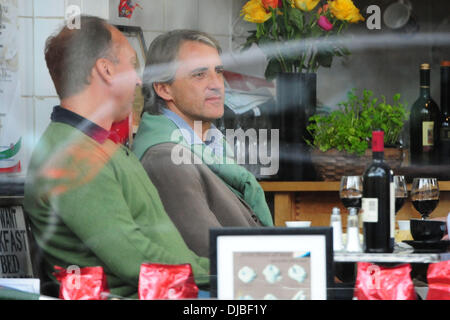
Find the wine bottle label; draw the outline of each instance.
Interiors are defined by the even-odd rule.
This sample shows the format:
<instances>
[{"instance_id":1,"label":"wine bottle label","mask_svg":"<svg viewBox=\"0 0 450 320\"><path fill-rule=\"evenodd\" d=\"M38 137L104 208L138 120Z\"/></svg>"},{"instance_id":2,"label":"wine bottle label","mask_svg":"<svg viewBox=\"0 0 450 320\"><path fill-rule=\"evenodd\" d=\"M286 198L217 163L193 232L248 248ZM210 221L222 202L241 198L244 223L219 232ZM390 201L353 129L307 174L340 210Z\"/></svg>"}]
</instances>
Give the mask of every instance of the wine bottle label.
<instances>
[{"instance_id":1,"label":"wine bottle label","mask_svg":"<svg viewBox=\"0 0 450 320\"><path fill-rule=\"evenodd\" d=\"M433 132L434 126L434 122L432 121L423 121L422 124L422 146L425 147L432 147L434 144L434 136Z\"/></svg>"},{"instance_id":2,"label":"wine bottle label","mask_svg":"<svg viewBox=\"0 0 450 320\"><path fill-rule=\"evenodd\" d=\"M377 223L378 221L378 198L363 198L362 201L362 216L363 222L373 223Z\"/></svg>"},{"instance_id":3,"label":"wine bottle label","mask_svg":"<svg viewBox=\"0 0 450 320\"><path fill-rule=\"evenodd\" d=\"M450 128L441 128L440 135L440 140L443 141L450 141Z\"/></svg>"},{"instance_id":4,"label":"wine bottle label","mask_svg":"<svg viewBox=\"0 0 450 320\"><path fill-rule=\"evenodd\" d=\"M390 238L394 238L395 236L395 185L393 181L390 184Z\"/></svg>"}]
</instances>

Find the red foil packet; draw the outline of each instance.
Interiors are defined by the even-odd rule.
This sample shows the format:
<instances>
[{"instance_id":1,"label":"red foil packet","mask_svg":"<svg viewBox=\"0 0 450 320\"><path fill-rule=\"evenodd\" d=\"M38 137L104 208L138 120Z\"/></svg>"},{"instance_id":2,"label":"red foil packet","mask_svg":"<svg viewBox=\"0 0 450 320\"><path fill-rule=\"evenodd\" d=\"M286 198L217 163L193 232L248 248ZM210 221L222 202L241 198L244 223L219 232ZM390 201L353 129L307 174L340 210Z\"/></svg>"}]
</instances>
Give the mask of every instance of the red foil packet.
<instances>
[{"instance_id":1,"label":"red foil packet","mask_svg":"<svg viewBox=\"0 0 450 320\"><path fill-rule=\"evenodd\" d=\"M450 261L442 261L444 262L434 263L429 265L427 273L428 291L426 299L429 300L450 300Z\"/></svg>"},{"instance_id":2,"label":"red foil packet","mask_svg":"<svg viewBox=\"0 0 450 320\"><path fill-rule=\"evenodd\" d=\"M144 264L141 265L139 281L138 295L140 300L150 300L167 299L171 300L182 299L192 299L198 297L198 288L194 281L194 278L190 264L175 265L153 264Z\"/></svg>"},{"instance_id":3,"label":"red foil packet","mask_svg":"<svg viewBox=\"0 0 450 320\"><path fill-rule=\"evenodd\" d=\"M354 293L354 297L359 300L415 300L417 299L410 273L412 269L410 264L405 264L395 267L385 267L363 262L359 262L357 265L357 276Z\"/></svg>"},{"instance_id":4,"label":"red foil packet","mask_svg":"<svg viewBox=\"0 0 450 320\"><path fill-rule=\"evenodd\" d=\"M105 275L102 267L91 267L68 269L64 269L58 266L53 267L57 271L53 274L60 283L59 298L65 300L106 300L110 292L107 284L106 275Z\"/></svg>"}]
</instances>

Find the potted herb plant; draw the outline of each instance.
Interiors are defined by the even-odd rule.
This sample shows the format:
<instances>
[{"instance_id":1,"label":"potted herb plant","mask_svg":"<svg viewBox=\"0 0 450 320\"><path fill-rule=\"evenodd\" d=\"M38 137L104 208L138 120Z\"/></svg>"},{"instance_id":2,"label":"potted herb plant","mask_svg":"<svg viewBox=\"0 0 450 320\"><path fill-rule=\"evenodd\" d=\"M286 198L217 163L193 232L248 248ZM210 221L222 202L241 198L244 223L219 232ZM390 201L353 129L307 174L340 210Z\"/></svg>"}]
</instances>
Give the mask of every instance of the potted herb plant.
<instances>
[{"instance_id":1,"label":"potted herb plant","mask_svg":"<svg viewBox=\"0 0 450 320\"><path fill-rule=\"evenodd\" d=\"M372 91L364 89L361 97L357 96L355 88L347 93L347 100L338 104L338 109L326 114L317 114L309 118L310 123L306 128L311 137L306 143L313 147L311 158L317 172L323 180L339 180L342 175L361 175L372 157L370 148L372 131L376 129L382 129L385 133L385 158L392 168L399 168L403 159L403 152L400 142L400 138L404 124L408 117L405 106L400 100L400 94L395 94L392 103L388 103L385 97L376 98Z\"/></svg>"}]
</instances>

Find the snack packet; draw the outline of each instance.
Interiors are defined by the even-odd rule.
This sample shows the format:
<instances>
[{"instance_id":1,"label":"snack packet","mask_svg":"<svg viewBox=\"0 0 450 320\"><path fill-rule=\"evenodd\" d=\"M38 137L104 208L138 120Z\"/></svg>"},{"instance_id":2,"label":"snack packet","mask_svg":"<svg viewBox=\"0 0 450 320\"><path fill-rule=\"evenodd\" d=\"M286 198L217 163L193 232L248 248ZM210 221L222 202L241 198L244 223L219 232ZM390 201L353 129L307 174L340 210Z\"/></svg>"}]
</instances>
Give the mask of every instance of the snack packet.
<instances>
[{"instance_id":1,"label":"snack packet","mask_svg":"<svg viewBox=\"0 0 450 320\"><path fill-rule=\"evenodd\" d=\"M107 284L106 275L105 275L102 267L68 268L67 270L55 265L54 269L57 271L53 274L60 283L59 298L65 300L106 300L109 294L109 289Z\"/></svg>"},{"instance_id":2,"label":"snack packet","mask_svg":"<svg viewBox=\"0 0 450 320\"><path fill-rule=\"evenodd\" d=\"M428 291L426 299L429 300L450 300L450 261L441 261L443 262L434 263L429 265L427 273Z\"/></svg>"},{"instance_id":3,"label":"snack packet","mask_svg":"<svg viewBox=\"0 0 450 320\"><path fill-rule=\"evenodd\" d=\"M144 264L141 265L139 280L138 296L140 300L175 299L190 299L198 297L198 288L194 281L192 270L190 264L174 265L152 264Z\"/></svg>"},{"instance_id":4,"label":"snack packet","mask_svg":"<svg viewBox=\"0 0 450 320\"><path fill-rule=\"evenodd\" d=\"M412 280L410 274L412 269L410 264L405 264L394 267L385 267L363 262L359 262L357 265L357 277L355 286L354 297L359 300L416 300L417 298Z\"/></svg>"}]
</instances>

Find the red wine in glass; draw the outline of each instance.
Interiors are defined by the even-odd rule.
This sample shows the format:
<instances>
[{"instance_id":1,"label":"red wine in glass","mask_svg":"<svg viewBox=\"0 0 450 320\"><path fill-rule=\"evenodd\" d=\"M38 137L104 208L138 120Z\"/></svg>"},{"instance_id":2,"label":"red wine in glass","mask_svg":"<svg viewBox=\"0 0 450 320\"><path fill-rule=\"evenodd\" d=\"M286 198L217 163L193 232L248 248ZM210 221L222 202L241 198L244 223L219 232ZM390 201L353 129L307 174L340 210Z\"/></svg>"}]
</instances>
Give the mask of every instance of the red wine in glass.
<instances>
[{"instance_id":1,"label":"red wine in glass","mask_svg":"<svg viewBox=\"0 0 450 320\"><path fill-rule=\"evenodd\" d=\"M342 176L340 185L339 194L341 200L344 206L348 209L353 207L358 209L359 212L362 202L362 176Z\"/></svg>"},{"instance_id":2,"label":"red wine in glass","mask_svg":"<svg viewBox=\"0 0 450 320\"><path fill-rule=\"evenodd\" d=\"M403 206L406 200L406 198L404 197L396 197L395 200L395 211L396 215L397 213Z\"/></svg>"},{"instance_id":3,"label":"red wine in glass","mask_svg":"<svg viewBox=\"0 0 450 320\"><path fill-rule=\"evenodd\" d=\"M341 200L343 204L347 209L350 208L357 208L359 211L360 207L361 209L362 197L351 197L347 198L343 197Z\"/></svg>"},{"instance_id":4,"label":"red wine in glass","mask_svg":"<svg viewBox=\"0 0 450 320\"><path fill-rule=\"evenodd\" d=\"M416 200L412 201L414 207L421 215L424 219L426 218L434 211L438 204L439 200L431 199L433 200Z\"/></svg>"},{"instance_id":5,"label":"red wine in glass","mask_svg":"<svg viewBox=\"0 0 450 320\"><path fill-rule=\"evenodd\" d=\"M439 201L439 191L438 180L435 178L414 178L412 186L411 194L411 198L414 208L422 215L422 219L426 219L433 212L437 206Z\"/></svg>"},{"instance_id":6,"label":"red wine in glass","mask_svg":"<svg viewBox=\"0 0 450 320\"><path fill-rule=\"evenodd\" d=\"M405 177L403 176L396 175L395 177L394 175L395 196L395 214L399 213L398 212L403 206L408 195Z\"/></svg>"}]
</instances>

